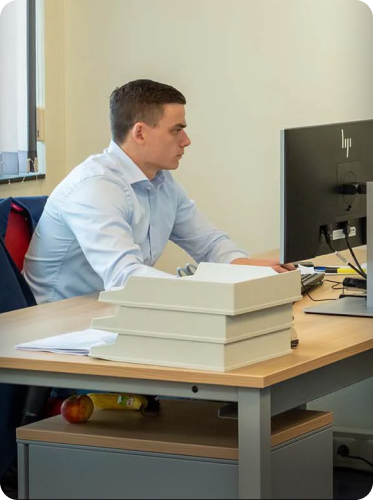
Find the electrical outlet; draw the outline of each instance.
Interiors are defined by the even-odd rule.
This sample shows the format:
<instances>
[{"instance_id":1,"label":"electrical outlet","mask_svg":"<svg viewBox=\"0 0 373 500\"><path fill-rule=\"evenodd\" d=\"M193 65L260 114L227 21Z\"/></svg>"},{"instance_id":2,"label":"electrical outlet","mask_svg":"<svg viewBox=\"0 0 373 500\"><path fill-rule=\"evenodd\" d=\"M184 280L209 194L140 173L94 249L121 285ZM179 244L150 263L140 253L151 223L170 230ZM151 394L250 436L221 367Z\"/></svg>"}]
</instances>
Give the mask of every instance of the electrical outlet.
<instances>
[{"instance_id":1,"label":"electrical outlet","mask_svg":"<svg viewBox=\"0 0 373 500\"><path fill-rule=\"evenodd\" d=\"M333 460L334 466L346 467L371 472L373 472L373 439L365 439L357 436L356 438L352 437L334 436L333 441ZM366 460L372 464L372 466L362 460L339 455L338 452L341 446L347 446L349 451L349 455L362 458Z\"/></svg>"}]
</instances>

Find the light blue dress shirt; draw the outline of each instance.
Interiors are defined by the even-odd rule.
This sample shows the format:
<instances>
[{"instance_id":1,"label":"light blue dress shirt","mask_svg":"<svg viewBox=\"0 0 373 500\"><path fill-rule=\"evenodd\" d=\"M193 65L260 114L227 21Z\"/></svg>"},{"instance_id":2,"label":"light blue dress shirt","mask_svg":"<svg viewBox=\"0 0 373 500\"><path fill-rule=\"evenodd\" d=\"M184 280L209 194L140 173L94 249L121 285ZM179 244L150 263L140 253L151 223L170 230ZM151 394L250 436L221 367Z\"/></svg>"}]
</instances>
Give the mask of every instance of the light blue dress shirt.
<instances>
[{"instance_id":1,"label":"light blue dress shirt","mask_svg":"<svg viewBox=\"0 0 373 500\"><path fill-rule=\"evenodd\" d=\"M169 239L189 253L197 263L202 261L228 263L237 258L246 257L247 253L237 247L226 234L216 229L203 215L168 171L160 171L151 182L116 143L112 141L102 154L91 156L71 171L63 181L51 193L33 236L24 262L24 275L32 290L38 303L43 303L90 293L124 285L129 275L170 276L163 272L152 268L162 253Z\"/></svg>"}]
</instances>

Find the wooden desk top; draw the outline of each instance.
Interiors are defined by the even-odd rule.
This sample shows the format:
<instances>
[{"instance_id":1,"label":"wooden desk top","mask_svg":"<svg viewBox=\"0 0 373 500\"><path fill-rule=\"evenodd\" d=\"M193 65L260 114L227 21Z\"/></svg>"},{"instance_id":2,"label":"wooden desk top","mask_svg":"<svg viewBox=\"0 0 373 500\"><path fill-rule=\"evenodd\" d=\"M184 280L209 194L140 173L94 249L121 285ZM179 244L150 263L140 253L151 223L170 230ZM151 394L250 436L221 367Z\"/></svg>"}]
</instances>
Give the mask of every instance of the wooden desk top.
<instances>
[{"instance_id":1,"label":"wooden desk top","mask_svg":"<svg viewBox=\"0 0 373 500\"><path fill-rule=\"evenodd\" d=\"M0 314L0 368L16 369L62 373L94 375L124 378L221 385L226 386L263 388L332 363L373 348L373 336L372 319L366 318L304 314L303 308L314 303L307 297L294 305L295 326L299 340L299 347L287 355L223 373L106 361L87 357L15 350L14 345L28 341L61 333L89 328L92 318L115 314L116 306L98 302L95 295L79 297L2 314ZM340 292L332 290L332 283L325 283L318 289L310 294L316 298L337 297Z\"/></svg>"}]
</instances>

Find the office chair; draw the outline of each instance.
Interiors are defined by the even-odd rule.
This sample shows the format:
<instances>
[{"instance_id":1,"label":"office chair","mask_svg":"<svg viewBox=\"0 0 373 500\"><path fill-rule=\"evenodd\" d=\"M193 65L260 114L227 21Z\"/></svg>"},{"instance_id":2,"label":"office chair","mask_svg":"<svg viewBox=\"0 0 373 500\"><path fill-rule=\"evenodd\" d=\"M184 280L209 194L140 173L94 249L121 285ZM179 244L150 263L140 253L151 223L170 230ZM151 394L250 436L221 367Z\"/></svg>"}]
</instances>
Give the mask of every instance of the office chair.
<instances>
[{"instance_id":1,"label":"office chair","mask_svg":"<svg viewBox=\"0 0 373 500\"><path fill-rule=\"evenodd\" d=\"M1 277L0 288L0 313L36 305L36 302L31 290L22 274L24 256L27 250L32 233L41 214L47 198L45 195L38 197L25 197L0 199L0 273ZM37 387L5 384L0 384L0 399L2 403L2 410L0 414L0 481L16 458L16 440L15 431L18 426L39 418L42 409L50 393L50 389Z\"/></svg>"},{"instance_id":2,"label":"office chair","mask_svg":"<svg viewBox=\"0 0 373 500\"><path fill-rule=\"evenodd\" d=\"M12 201L10 211L9 213L7 226L4 241L7 249L18 269L22 272L24 259L26 253L31 239L32 231L27 220L27 216L24 209L19 205Z\"/></svg>"},{"instance_id":3,"label":"office chair","mask_svg":"<svg viewBox=\"0 0 373 500\"><path fill-rule=\"evenodd\" d=\"M14 200L11 204L4 241L7 249L17 267L20 272L23 270L24 257L28 249L34 227L28 210L18 202ZM41 415L50 393L50 388L38 387L34 387L30 386L28 392L21 422L21 426L38 419Z\"/></svg>"},{"instance_id":4,"label":"office chair","mask_svg":"<svg viewBox=\"0 0 373 500\"><path fill-rule=\"evenodd\" d=\"M0 289L0 313L14 310L30 306L37 305L31 290L21 272L23 268L24 257L30 242L33 230L37 222L33 219L30 211L20 202L23 198L11 198L0 199L0 242L1 248L0 263L0 267L2 278Z\"/></svg>"}]
</instances>

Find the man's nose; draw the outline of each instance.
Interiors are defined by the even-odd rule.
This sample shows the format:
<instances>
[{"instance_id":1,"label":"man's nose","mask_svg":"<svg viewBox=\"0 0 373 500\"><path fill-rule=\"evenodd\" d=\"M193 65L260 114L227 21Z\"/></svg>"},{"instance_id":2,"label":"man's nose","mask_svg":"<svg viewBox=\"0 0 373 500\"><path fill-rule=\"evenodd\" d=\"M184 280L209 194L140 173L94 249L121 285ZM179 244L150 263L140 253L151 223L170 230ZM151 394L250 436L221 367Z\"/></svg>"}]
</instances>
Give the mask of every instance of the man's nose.
<instances>
[{"instance_id":1,"label":"man's nose","mask_svg":"<svg viewBox=\"0 0 373 500\"><path fill-rule=\"evenodd\" d=\"M182 146L185 147L189 146L191 143L191 141L189 137L185 131L183 131L184 135L182 139Z\"/></svg>"}]
</instances>

